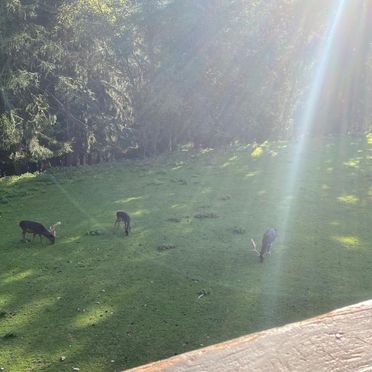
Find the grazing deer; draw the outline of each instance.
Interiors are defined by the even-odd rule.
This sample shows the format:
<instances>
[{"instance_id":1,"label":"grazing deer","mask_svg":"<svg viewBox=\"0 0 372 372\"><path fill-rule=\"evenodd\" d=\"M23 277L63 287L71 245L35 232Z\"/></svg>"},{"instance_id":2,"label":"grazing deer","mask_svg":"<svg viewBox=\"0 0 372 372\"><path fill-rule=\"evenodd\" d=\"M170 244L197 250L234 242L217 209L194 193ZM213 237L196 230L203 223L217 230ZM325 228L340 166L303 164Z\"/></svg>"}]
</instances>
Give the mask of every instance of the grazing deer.
<instances>
[{"instance_id":1,"label":"grazing deer","mask_svg":"<svg viewBox=\"0 0 372 372\"><path fill-rule=\"evenodd\" d=\"M124 222L124 226L125 234L128 236L130 228L130 217L126 212L122 211L117 211L116 214L116 220L114 224L114 230L117 229L118 226L120 226L120 222Z\"/></svg>"},{"instance_id":2,"label":"grazing deer","mask_svg":"<svg viewBox=\"0 0 372 372\"><path fill-rule=\"evenodd\" d=\"M42 241L42 236L44 236L53 244L55 243L56 231L57 226L61 224L61 222L57 222L57 223L50 226L49 230L48 230L41 224L37 222L24 220L19 223L19 225L22 230L22 234L24 242L26 240L25 235L26 237L26 233L32 233L33 235L33 241L35 237L35 235L39 235L40 239L41 243Z\"/></svg>"},{"instance_id":3,"label":"grazing deer","mask_svg":"<svg viewBox=\"0 0 372 372\"><path fill-rule=\"evenodd\" d=\"M259 253L257 250L255 240L251 239L252 244L254 248L253 251L254 251L259 255L261 264L263 261L265 256L269 254L270 256L271 252L272 244L276 238L278 234L277 230L274 228L268 228L265 232L263 236L261 249Z\"/></svg>"}]
</instances>

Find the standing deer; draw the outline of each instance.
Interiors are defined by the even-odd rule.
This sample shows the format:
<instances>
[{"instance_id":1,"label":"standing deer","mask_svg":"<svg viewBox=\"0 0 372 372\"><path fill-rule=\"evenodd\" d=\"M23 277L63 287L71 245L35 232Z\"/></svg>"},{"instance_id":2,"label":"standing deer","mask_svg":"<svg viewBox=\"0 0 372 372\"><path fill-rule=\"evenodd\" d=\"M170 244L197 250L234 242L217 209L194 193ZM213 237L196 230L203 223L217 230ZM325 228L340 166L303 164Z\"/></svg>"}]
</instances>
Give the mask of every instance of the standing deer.
<instances>
[{"instance_id":1,"label":"standing deer","mask_svg":"<svg viewBox=\"0 0 372 372\"><path fill-rule=\"evenodd\" d=\"M260 252L257 251L255 240L251 239L254 248L253 250L259 255L261 264L263 261L265 256L269 254L270 256L271 252L272 244L276 238L278 234L277 230L274 228L268 228L265 232L263 236L261 248Z\"/></svg>"},{"instance_id":2,"label":"standing deer","mask_svg":"<svg viewBox=\"0 0 372 372\"><path fill-rule=\"evenodd\" d=\"M38 234L40 238L40 242L42 242L42 236L44 236L49 240L51 244L55 244L56 230L57 226L61 224L61 222L57 222L57 223L50 226L49 230L48 230L41 224L37 222L25 220L24 220L19 223L19 225L22 230L22 234L24 242L26 239L26 233L32 233L33 235L33 241L35 237Z\"/></svg>"},{"instance_id":3,"label":"standing deer","mask_svg":"<svg viewBox=\"0 0 372 372\"><path fill-rule=\"evenodd\" d=\"M126 212L122 211L117 211L116 214L116 220L114 224L114 230L117 229L118 226L120 226L120 222L124 222L124 226L125 234L128 236L130 228L130 217Z\"/></svg>"}]
</instances>

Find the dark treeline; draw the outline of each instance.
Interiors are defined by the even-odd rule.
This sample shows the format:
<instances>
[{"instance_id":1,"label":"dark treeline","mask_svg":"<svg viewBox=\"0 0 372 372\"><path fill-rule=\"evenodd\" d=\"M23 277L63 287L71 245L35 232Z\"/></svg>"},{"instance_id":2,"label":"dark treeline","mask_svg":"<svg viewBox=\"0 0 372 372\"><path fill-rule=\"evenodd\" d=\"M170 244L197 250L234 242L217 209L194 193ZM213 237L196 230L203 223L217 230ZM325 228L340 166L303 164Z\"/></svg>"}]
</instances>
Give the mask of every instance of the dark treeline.
<instances>
[{"instance_id":1,"label":"dark treeline","mask_svg":"<svg viewBox=\"0 0 372 372\"><path fill-rule=\"evenodd\" d=\"M254 0L0 0L0 159L1 175L40 169L53 165L89 164L130 156L150 156L175 149L180 145L190 143L197 147L216 146L238 140L244 142L274 138L290 138L298 133L309 103L314 106L312 131L315 135L354 133L363 133L371 129L372 117L372 4L367 0L347 2L336 28L331 31L339 1L328 0L283 0L274 2ZM318 84L316 102L309 100L314 84ZM327 63L322 81L316 81L323 62Z\"/></svg>"}]
</instances>

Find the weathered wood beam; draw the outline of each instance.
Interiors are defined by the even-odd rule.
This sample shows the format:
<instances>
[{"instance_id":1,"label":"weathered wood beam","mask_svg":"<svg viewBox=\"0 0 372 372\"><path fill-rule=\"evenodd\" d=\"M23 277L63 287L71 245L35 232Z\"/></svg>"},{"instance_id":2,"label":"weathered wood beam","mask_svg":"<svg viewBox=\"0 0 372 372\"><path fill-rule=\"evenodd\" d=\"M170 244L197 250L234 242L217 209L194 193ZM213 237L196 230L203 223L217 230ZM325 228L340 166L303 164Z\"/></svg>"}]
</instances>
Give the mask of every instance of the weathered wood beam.
<instances>
[{"instance_id":1,"label":"weathered wood beam","mask_svg":"<svg viewBox=\"0 0 372 372\"><path fill-rule=\"evenodd\" d=\"M342 308L317 317L245 336L225 342L132 369L131 371L142 372L175 371L269 371L372 371L372 300Z\"/></svg>"}]
</instances>

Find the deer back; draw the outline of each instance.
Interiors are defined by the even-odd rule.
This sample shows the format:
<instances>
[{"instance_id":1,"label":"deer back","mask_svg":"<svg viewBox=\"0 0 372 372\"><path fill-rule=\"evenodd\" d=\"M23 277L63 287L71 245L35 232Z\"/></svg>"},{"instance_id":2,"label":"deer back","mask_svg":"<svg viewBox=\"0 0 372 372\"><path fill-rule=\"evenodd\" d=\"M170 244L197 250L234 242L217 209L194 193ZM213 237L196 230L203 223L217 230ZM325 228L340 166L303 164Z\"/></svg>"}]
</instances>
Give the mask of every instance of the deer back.
<instances>
[{"instance_id":1,"label":"deer back","mask_svg":"<svg viewBox=\"0 0 372 372\"><path fill-rule=\"evenodd\" d=\"M128 213L127 213L123 211L117 211L116 214L117 220L124 221L124 222L128 222L130 221L130 217L129 217Z\"/></svg>"}]
</instances>

